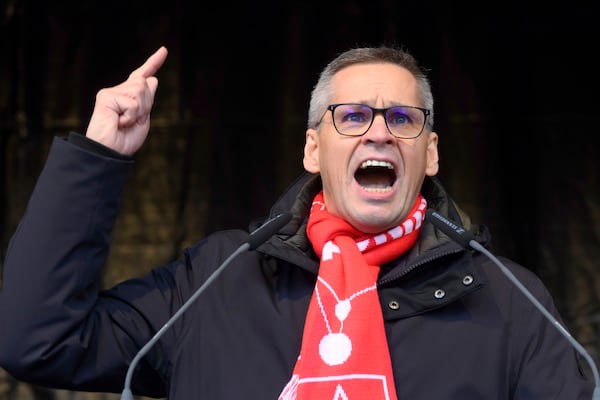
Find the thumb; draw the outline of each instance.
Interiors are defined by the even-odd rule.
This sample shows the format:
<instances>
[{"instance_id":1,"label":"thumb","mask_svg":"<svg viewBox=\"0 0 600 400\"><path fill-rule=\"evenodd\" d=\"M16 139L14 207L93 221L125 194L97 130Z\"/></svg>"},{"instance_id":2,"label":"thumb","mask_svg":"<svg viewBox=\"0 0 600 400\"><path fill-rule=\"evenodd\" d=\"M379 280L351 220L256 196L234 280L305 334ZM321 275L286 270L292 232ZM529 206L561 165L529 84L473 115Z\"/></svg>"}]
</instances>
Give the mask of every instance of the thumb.
<instances>
[{"instance_id":1,"label":"thumb","mask_svg":"<svg viewBox=\"0 0 600 400\"><path fill-rule=\"evenodd\" d=\"M151 77L146 78L146 80L150 94L151 98L154 98L156 92L158 87L158 80L155 76L151 76Z\"/></svg>"}]
</instances>

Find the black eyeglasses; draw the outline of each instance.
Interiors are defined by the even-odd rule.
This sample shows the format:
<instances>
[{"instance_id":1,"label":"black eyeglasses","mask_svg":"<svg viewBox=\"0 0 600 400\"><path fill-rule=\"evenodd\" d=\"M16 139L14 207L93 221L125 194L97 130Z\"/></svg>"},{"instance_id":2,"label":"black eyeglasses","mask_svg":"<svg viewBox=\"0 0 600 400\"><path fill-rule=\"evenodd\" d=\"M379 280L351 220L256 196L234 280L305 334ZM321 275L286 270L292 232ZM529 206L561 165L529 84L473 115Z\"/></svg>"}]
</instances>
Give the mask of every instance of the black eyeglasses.
<instances>
[{"instance_id":1,"label":"black eyeglasses","mask_svg":"<svg viewBox=\"0 0 600 400\"><path fill-rule=\"evenodd\" d=\"M363 136L370 128L374 120L376 114L382 113L387 127L390 133L397 138L410 139L417 138L423 131L427 117L431 113L428 109L410 106L396 106L385 108L374 108L364 104L343 103L330 105L326 108L332 112L333 124L339 134L347 136Z\"/></svg>"}]
</instances>

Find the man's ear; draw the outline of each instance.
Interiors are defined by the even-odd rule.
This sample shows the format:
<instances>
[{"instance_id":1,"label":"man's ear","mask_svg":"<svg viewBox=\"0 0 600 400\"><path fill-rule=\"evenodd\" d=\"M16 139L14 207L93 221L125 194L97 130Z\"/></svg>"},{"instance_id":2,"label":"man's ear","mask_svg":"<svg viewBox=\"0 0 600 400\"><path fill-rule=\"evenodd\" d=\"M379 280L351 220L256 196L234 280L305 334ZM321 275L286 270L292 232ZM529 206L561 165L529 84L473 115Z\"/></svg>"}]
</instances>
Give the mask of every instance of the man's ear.
<instances>
[{"instance_id":1,"label":"man's ear","mask_svg":"<svg viewBox=\"0 0 600 400\"><path fill-rule=\"evenodd\" d=\"M427 176L433 176L437 174L439 170L439 165L438 142L438 135L434 132L429 132L427 139L427 163L425 172Z\"/></svg>"},{"instance_id":2,"label":"man's ear","mask_svg":"<svg viewBox=\"0 0 600 400\"><path fill-rule=\"evenodd\" d=\"M312 173L316 173L320 172L319 158L318 153L318 139L319 139L317 131L315 129L309 128L306 132L306 142L304 147L304 151L303 164L306 171Z\"/></svg>"}]
</instances>

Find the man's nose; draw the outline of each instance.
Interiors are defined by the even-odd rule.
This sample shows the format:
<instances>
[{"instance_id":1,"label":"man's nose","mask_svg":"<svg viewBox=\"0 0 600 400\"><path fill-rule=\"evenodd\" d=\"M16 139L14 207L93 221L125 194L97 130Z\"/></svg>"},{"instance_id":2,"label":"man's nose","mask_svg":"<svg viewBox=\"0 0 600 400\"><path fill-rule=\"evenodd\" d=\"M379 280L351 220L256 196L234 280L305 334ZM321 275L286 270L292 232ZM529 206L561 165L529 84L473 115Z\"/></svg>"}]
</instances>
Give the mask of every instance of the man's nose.
<instances>
[{"instance_id":1,"label":"man's nose","mask_svg":"<svg viewBox=\"0 0 600 400\"><path fill-rule=\"evenodd\" d=\"M373 122L367 132L361 137L365 140L369 142L384 143L391 143L394 139L391 133L390 133L386 124L384 116L381 114L377 114L374 118Z\"/></svg>"}]
</instances>

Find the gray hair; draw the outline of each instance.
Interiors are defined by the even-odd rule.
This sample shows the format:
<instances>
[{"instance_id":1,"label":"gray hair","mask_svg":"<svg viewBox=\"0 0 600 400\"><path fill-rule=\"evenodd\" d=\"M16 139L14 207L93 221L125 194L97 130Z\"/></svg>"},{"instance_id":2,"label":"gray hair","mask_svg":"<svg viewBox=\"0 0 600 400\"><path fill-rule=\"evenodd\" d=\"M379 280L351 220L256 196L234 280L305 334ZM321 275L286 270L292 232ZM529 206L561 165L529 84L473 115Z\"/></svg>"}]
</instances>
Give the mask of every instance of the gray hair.
<instances>
[{"instance_id":1,"label":"gray hair","mask_svg":"<svg viewBox=\"0 0 600 400\"><path fill-rule=\"evenodd\" d=\"M308 127L316 129L333 95L332 80L336 73L349 66L359 64L388 63L397 65L409 71L416 79L421 106L430 110L430 114L427 120L426 128L430 133L433 129L433 97L429 79L414 57L406 51L402 49L384 46L378 47L363 47L350 49L340 54L327 65L321 73L319 79L312 92L309 108L308 119Z\"/></svg>"}]
</instances>

